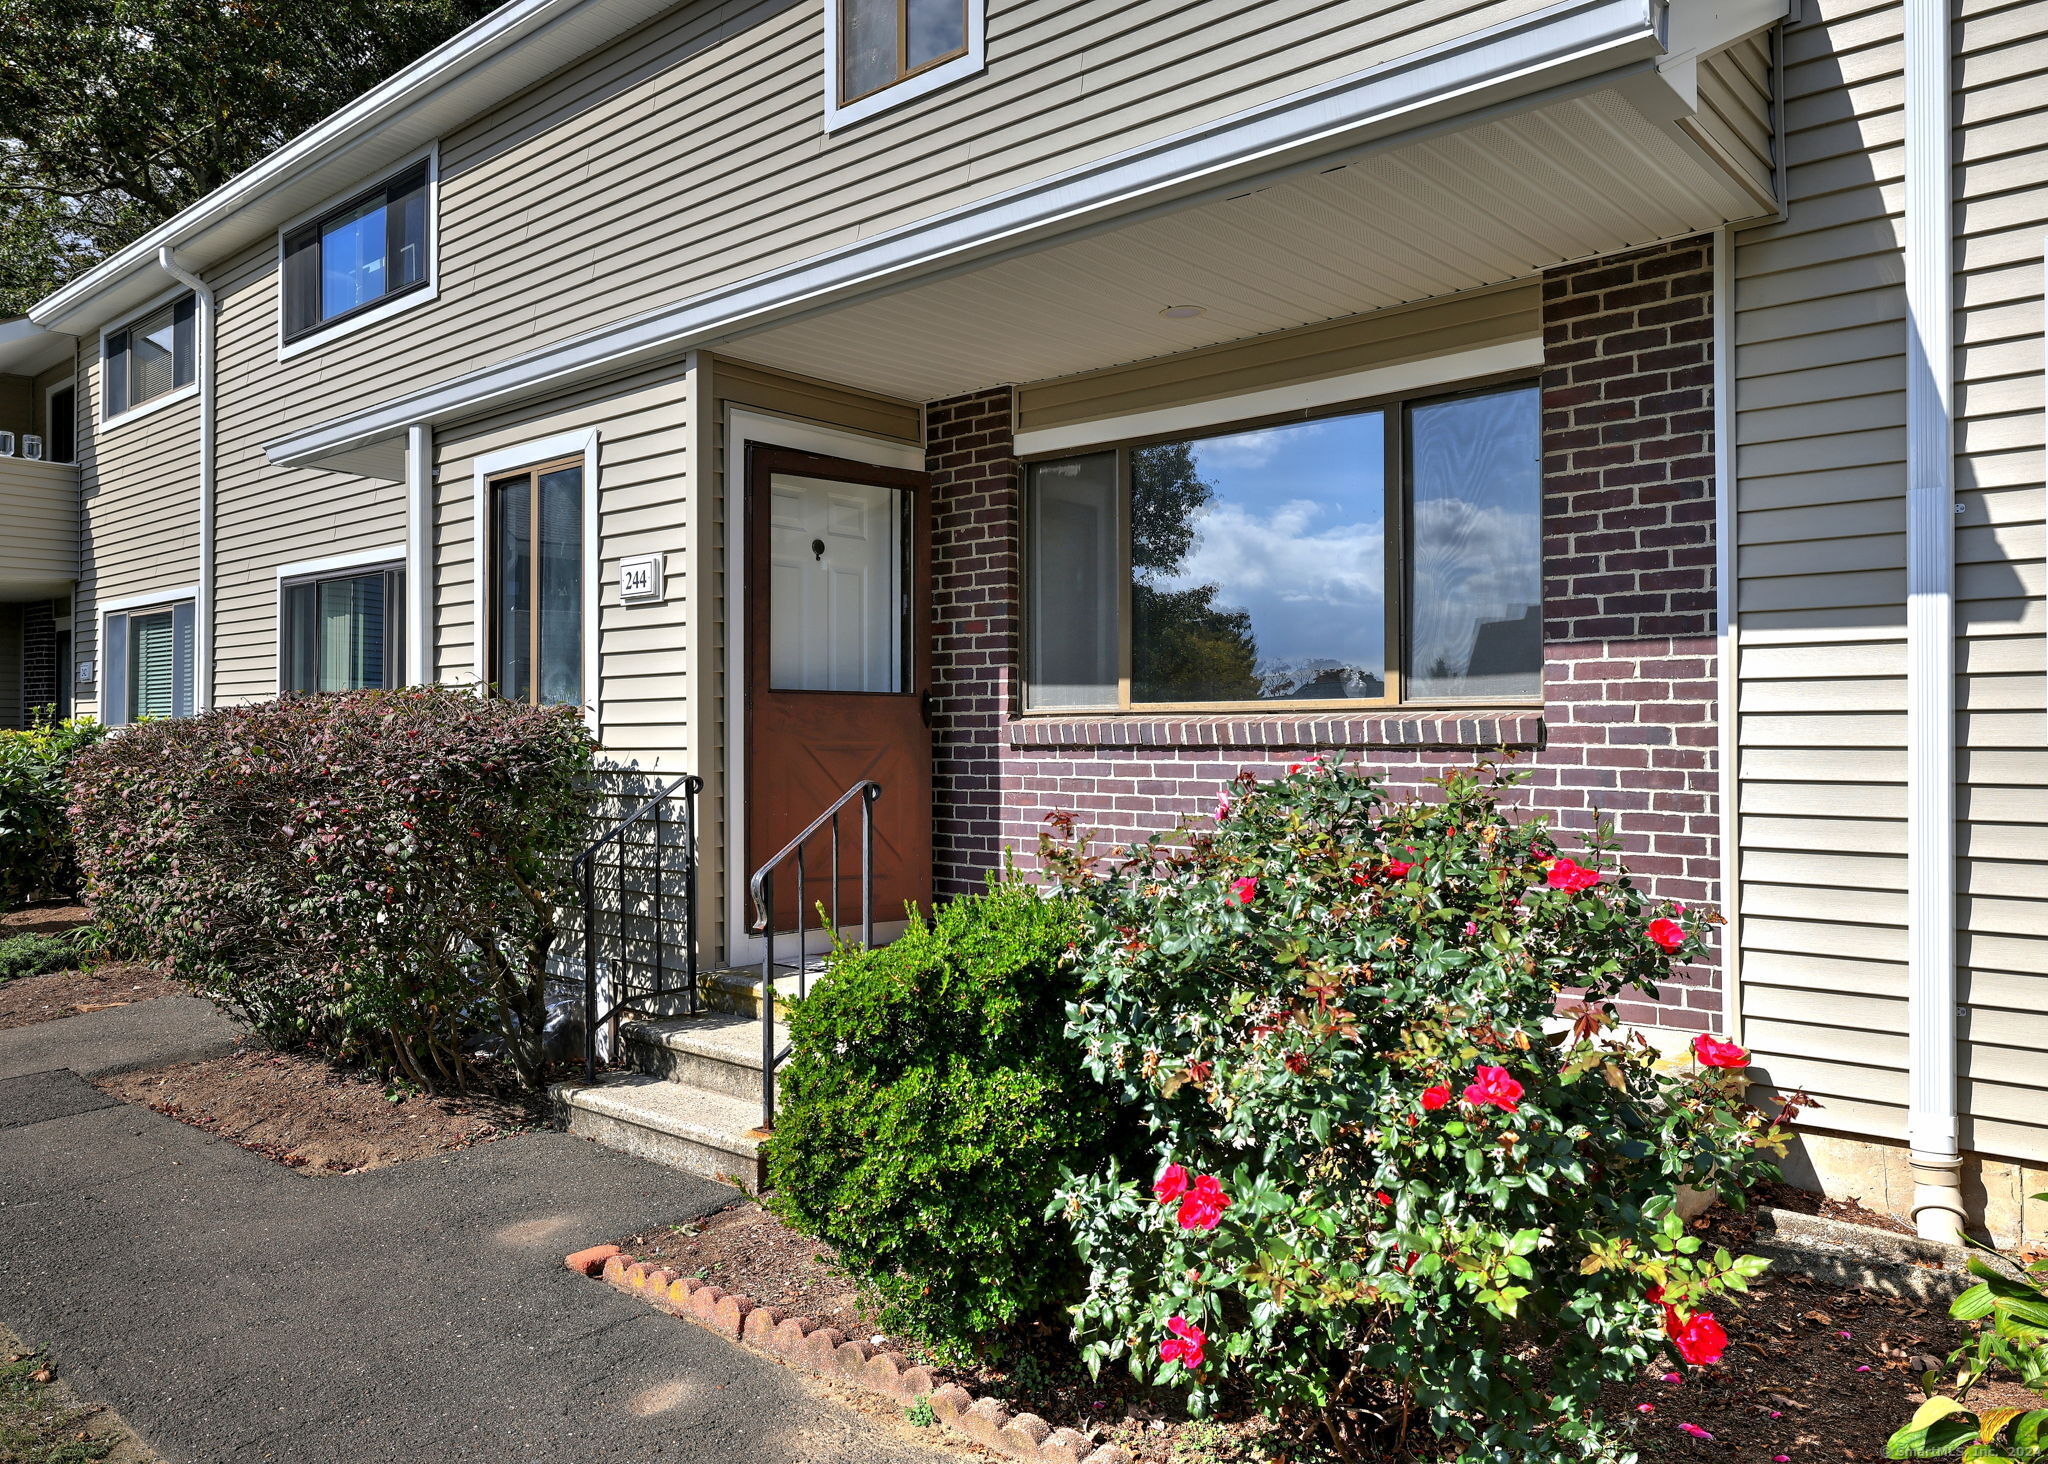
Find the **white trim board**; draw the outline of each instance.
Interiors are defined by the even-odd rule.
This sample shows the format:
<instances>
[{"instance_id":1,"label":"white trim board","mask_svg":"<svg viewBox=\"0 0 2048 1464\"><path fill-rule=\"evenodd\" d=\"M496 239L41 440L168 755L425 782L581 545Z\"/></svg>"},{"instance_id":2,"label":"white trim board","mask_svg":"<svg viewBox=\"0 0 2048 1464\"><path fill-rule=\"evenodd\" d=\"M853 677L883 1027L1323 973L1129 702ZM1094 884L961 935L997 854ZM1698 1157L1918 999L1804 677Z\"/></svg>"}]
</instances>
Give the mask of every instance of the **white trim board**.
<instances>
[{"instance_id":1,"label":"white trim board","mask_svg":"<svg viewBox=\"0 0 2048 1464\"><path fill-rule=\"evenodd\" d=\"M593 736L601 738L602 667L600 657L599 616L602 561L599 542L600 428L595 426L552 434L472 458L472 487L473 663L475 682L480 689L489 685L489 564L487 487L491 477L551 460L581 455L583 462L583 643L584 719Z\"/></svg>"},{"instance_id":2,"label":"white trim board","mask_svg":"<svg viewBox=\"0 0 2048 1464\"><path fill-rule=\"evenodd\" d=\"M746 621L745 462L747 447L757 444L791 449L886 467L922 472L926 464L923 446L728 404L725 410L725 479L722 489L726 505L724 561L727 687L724 722L724 861L726 876L725 964L736 966L759 964L763 941L748 932L749 917L746 858Z\"/></svg>"},{"instance_id":3,"label":"white trim board","mask_svg":"<svg viewBox=\"0 0 2048 1464\"><path fill-rule=\"evenodd\" d=\"M272 462L310 465L392 435L414 422L441 421L728 340L749 330L1037 248L1052 240L1074 238L1375 152L1429 129L1468 123L1629 76L1655 76L1654 61L1664 50L1647 0L1562 0L1541 10L888 231L302 430L267 444Z\"/></svg>"},{"instance_id":4,"label":"white trim board","mask_svg":"<svg viewBox=\"0 0 2048 1464\"><path fill-rule=\"evenodd\" d=\"M405 545L358 551L280 565L274 570L277 580L343 572L348 570L404 564L406 557Z\"/></svg>"},{"instance_id":5,"label":"white trim board","mask_svg":"<svg viewBox=\"0 0 2048 1464\"><path fill-rule=\"evenodd\" d=\"M1017 432L1013 451L1021 458L1104 446L1135 439L1205 431L1220 423L1325 407L1453 385L1466 380L1517 370L1539 370L1544 362L1541 337L1535 336L1379 366L1337 376L1089 421Z\"/></svg>"},{"instance_id":6,"label":"white trim board","mask_svg":"<svg viewBox=\"0 0 2048 1464\"><path fill-rule=\"evenodd\" d=\"M197 601L199 587L195 584L130 595L111 600L97 601L93 608L95 615L102 618L107 614L160 605L167 605L186 600Z\"/></svg>"}]
</instances>

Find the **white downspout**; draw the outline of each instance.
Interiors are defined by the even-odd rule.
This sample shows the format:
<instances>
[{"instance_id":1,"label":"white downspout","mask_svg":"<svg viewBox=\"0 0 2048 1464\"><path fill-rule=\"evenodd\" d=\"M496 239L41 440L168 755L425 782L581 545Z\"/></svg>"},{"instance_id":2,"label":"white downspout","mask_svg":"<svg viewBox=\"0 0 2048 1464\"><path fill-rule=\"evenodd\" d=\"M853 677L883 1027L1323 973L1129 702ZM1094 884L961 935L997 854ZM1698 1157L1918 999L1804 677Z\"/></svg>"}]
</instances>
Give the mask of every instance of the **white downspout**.
<instances>
[{"instance_id":1,"label":"white downspout","mask_svg":"<svg viewBox=\"0 0 2048 1464\"><path fill-rule=\"evenodd\" d=\"M407 619L406 680L413 685L428 684L435 680L431 636L433 518L434 500L433 430L429 424L415 423L408 428L407 455L408 525L406 572Z\"/></svg>"},{"instance_id":2,"label":"white downspout","mask_svg":"<svg viewBox=\"0 0 2048 1464\"><path fill-rule=\"evenodd\" d=\"M1907 308L1907 493L1909 1138L1916 1228L1924 1238L1953 1242L1960 1237L1963 1220L1957 1105L1955 792L1953 370L1950 0L1905 0L1905 265Z\"/></svg>"},{"instance_id":3,"label":"white downspout","mask_svg":"<svg viewBox=\"0 0 2048 1464\"><path fill-rule=\"evenodd\" d=\"M194 619L194 703L196 711L210 710L214 702L215 500L215 410L216 376L214 365L215 315L216 303L213 291L202 280L179 264L170 246L162 244L158 251L158 267L194 293L196 308L195 366L198 378L199 454L198 592Z\"/></svg>"},{"instance_id":4,"label":"white downspout","mask_svg":"<svg viewBox=\"0 0 2048 1464\"><path fill-rule=\"evenodd\" d=\"M1738 601L1734 336L1734 233L1725 225L1712 236L1713 371L1716 551L1716 670L1719 725L1717 758L1718 778L1719 902L1724 923L1721 929L1721 973L1723 984L1723 1027L1730 1040L1742 1040L1740 900Z\"/></svg>"}]
</instances>

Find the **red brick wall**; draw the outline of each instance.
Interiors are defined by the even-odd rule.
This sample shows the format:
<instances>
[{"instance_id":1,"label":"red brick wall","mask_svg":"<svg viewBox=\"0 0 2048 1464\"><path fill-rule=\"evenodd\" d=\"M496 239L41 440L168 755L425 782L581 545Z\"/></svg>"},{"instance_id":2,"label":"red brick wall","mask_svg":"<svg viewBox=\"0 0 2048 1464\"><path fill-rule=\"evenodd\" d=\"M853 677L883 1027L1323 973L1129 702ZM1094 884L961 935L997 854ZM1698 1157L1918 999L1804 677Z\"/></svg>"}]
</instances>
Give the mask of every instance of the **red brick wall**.
<instances>
[{"instance_id":1,"label":"red brick wall","mask_svg":"<svg viewBox=\"0 0 2048 1464\"><path fill-rule=\"evenodd\" d=\"M1069 808L1110 841L1139 837L1213 805L1219 784L1243 768L1275 769L1322 748L1347 747L1353 760L1400 788L1501 744L1525 749L1526 802L1569 832L1608 820L1620 834L1627 863L1655 895L1697 904L1715 899L1717 874L1715 728L1711 243L1705 237L1557 270L1544 283L1545 657L1542 711L1502 715L1399 713L1322 717L1018 718L1019 473L1010 452L1010 395L1005 389L932 405L927 418L935 496L937 880L941 894L971 889L1008 851L1029 870L1044 814ZM1710 965L1678 973L1657 1009L1642 1001L1624 1008L1630 1019L1695 1030L1719 1024L1718 974Z\"/></svg>"}]
</instances>

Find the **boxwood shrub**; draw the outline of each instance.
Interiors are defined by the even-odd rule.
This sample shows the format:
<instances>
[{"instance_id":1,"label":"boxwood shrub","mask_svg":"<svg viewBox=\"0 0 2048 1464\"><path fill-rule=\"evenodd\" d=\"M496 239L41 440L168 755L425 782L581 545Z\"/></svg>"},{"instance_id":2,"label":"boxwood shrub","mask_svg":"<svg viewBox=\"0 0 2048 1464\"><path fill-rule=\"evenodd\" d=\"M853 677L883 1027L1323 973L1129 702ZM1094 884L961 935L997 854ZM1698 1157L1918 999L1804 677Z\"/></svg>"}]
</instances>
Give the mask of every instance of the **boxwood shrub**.
<instances>
[{"instance_id":1,"label":"boxwood shrub","mask_svg":"<svg viewBox=\"0 0 2048 1464\"><path fill-rule=\"evenodd\" d=\"M481 1050L501 1050L528 1084L541 1081L545 975L571 859L583 834L593 744L575 708L526 706L447 687L300 696L132 727L80 756L72 767L72 815L89 892L106 941L159 959L280 1043L307 1043L439 1091L469 1085Z\"/></svg>"},{"instance_id":2,"label":"boxwood shrub","mask_svg":"<svg viewBox=\"0 0 2048 1464\"><path fill-rule=\"evenodd\" d=\"M929 920L915 913L904 936L877 950L842 949L790 1019L793 1052L782 1080L777 1128L769 1149L770 1207L792 1224L832 1244L849 1272L881 1301L884 1324L920 1335L943 1351L963 1348L1078 1295L1079 1260L1043 1217L1063 1165L1092 1168L1108 1159L1133 1131L1106 1088L1089 1078L1063 1029L1076 978L1067 956L1081 929L1076 901L993 876L985 892L944 903Z\"/></svg>"},{"instance_id":3,"label":"boxwood shrub","mask_svg":"<svg viewBox=\"0 0 2048 1464\"><path fill-rule=\"evenodd\" d=\"M80 877L67 816L69 764L76 755L105 736L105 728L91 718L49 722L24 730L0 730L0 910L28 900L75 895Z\"/></svg>"}]
</instances>

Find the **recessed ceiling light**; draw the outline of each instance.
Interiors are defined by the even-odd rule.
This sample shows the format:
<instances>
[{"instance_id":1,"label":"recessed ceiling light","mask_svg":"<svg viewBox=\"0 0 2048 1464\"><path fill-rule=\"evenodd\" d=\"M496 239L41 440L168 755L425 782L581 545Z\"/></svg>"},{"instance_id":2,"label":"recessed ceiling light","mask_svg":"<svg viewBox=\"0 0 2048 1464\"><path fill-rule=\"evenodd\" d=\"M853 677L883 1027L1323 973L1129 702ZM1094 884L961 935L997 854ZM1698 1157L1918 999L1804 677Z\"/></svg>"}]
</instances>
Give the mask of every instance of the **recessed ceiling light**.
<instances>
[{"instance_id":1,"label":"recessed ceiling light","mask_svg":"<svg viewBox=\"0 0 2048 1464\"><path fill-rule=\"evenodd\" d=\"M1162 317L1177 320L1198 318L1205 314L1205 308L1200 305L1170 305L1159 312Z\"/></svg>"}]
</instances>

